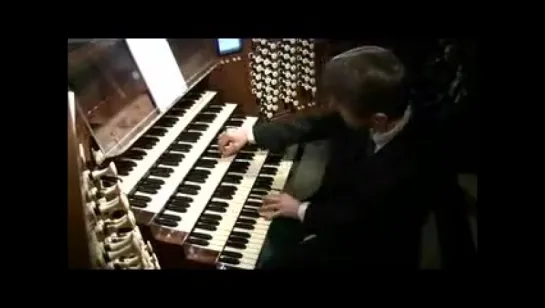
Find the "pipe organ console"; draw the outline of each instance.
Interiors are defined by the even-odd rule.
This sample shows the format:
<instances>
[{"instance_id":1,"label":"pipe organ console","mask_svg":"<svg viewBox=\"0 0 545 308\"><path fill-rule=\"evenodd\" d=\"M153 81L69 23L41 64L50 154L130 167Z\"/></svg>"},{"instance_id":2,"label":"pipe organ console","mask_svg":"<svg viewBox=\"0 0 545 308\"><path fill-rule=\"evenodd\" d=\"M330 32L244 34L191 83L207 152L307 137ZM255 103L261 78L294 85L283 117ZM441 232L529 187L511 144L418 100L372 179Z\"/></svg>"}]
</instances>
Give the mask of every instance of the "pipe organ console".
<instances>
[{"instance_id":1,"label":"pipe organ console","mask_svg":"<svg viewBox=\"0 0 545 308\"><path fill-rule=\"evenodd\" d=\"M313 41L293 39L265 40L261 39L252 43L259 46L250 55L252 81L247 83L261 104L259 117L243 114L238 106L246 102L227 102L222 99L224 93L216 92L206 77L195 84L187 84L188 92L153 120L146 119L148 126L121 151L115 153L104 151L98 139L92 138L91 142L81 140L81 162L86 168L81 172L84 209L92 260L95 268L118 269L190 268L192 261L224 269L255 269L271 222L260 217L258 212L263 196L283 190L296 161L297 147L293 147L282 153L273 153L249 144L235 156L222 158L216 143L218 135L227 129L242 127L250 128L262 119L271 120L279 109L295 111L301 106L301 90L310 93L304 106L313 104L316 90L313 63ZM173 250L182 252L185 257L178 266L164 265ZM77 96L87 91L85 81L77 80L75 92ZM117 89L117 93L140 93L144 87L141 83L136 90ZM134 76L141 74L137 68L124 68ZM116 73L105 73L107 81L117 78ZM84 75L85 66L79 66L78 77ZM80 51L77 61L84 61L85 55ZM91 136L96 125L87 125ZM115 85L121 87L131 82L119 82ZM123 106L115 107L119 110L129 110ZM180 64L181 69L193 66ZM86 106L85 110L94 110L92 106ZM104 99L96 101L105 106ZM131 99L124 96L124 104ZM92 58L97 59L101 56L94 54ZM102 77L92 75L89 79ZM98 82L88 87L97 87ZM128 111L125 117L132 117Z\"/></svg>"}]
</instances>

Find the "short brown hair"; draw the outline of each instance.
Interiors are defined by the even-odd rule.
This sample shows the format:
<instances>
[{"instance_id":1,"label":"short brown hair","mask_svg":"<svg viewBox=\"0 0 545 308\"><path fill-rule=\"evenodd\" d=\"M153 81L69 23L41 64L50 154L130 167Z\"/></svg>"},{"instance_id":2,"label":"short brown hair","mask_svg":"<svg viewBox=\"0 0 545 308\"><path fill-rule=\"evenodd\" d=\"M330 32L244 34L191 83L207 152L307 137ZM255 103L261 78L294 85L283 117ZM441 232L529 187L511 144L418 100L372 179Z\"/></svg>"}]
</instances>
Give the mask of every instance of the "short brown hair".
<instances>
[{"instance_id":1,"label":"short brown hair","mask_svg":"<svg viewBox=\"0 0 545 308\"><path fill-rule=\"evenodd\" d=\"M408 104L405 93L405 66L392 51L378 46L362 46L337 55L326 64L322 80L323 92L327 98L332 98L335 103L344 107L358 116L368 116L375 113L383 113L395 119L402 116Z\"/></svg>"}]
</instances>

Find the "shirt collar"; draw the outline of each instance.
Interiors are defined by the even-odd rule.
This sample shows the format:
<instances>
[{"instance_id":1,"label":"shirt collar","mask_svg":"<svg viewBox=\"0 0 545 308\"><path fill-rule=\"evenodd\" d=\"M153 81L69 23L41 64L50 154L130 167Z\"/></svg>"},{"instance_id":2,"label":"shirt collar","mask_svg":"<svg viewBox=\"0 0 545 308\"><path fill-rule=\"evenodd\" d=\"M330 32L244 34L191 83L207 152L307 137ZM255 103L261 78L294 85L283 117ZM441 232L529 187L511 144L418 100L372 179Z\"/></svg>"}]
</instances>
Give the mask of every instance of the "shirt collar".
<instances>
[{"instance_id":1,"label":"shirt collar","mask_svg":"<svg viewBox=\"0 0 545 308\"><path fill-rule=\"evenodd\" d=\"M376 152L386 145L389 142L400 132L401 132L408 122L410 118L412 113L411 106L408 106L403 116L395 125L391 130L382 133L370 131L372 133L371 137L375 143L376 147L375 148L375 152Z\"/></svg>"}]
</instances>

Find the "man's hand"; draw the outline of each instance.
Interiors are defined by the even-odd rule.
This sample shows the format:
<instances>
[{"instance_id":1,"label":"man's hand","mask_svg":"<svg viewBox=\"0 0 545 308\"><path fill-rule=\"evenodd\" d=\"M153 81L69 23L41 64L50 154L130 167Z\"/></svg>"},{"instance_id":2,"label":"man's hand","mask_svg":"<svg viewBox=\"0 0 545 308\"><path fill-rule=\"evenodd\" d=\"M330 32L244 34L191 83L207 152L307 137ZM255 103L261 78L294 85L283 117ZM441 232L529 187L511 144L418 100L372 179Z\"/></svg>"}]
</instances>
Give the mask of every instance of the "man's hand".
<instances>
[{"instance_id":1,"label":"man's hand","mask_svg":"<svg viewBox=\"0 0 545 308\"><path fill-rule=\"evenodd\" d=\"M277 217L284 217L298 219L298 210L301 203L300 201L285 193L279 194L272 194L267 196L263 198L263 205L260 209L260 214L267 219L271 219Z\"/></svg>"},{"instance_id":2,"label":"man's hand","mask_svg":"<svg viewBox=\"0 0 545 308\"><path fill-rule=\"evenodd\" d=\"M245 146L248 141L248 133L245 129L240 128L236 129L229 129L222 133L218 138L218 143L219 149L223 157L227 157L236 154L241 148Z\"/></svg>"}]
</instances>

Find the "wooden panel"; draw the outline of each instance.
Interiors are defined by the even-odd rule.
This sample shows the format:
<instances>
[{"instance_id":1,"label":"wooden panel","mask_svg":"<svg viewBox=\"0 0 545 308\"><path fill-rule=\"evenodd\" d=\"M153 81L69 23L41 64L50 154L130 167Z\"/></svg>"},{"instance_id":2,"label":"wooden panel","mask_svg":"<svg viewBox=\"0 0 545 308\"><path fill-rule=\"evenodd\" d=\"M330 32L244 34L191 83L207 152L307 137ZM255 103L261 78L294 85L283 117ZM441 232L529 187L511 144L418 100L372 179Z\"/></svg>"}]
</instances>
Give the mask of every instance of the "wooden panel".
<instances>
[{"instance_id":1,"label":"wooden panel","mask_svg":"<svg viewBox=\"0 0 545 308\"><path fill-rule=\"evenodd\" d=\"M68 161L68 222L67 226L68 238L68 266L72 269L86 269L91 268L90 256L89 251L87 233L87 228L84 217L83 206L83 201L81 187L81 176L79 158L79 148L78 143L74 129L74 123L68 107L68 151L67 155Z\"/></svg>"},{"instance_id":2,"label":"wooden panel","mask_svg":"<svg viewBox=\"0 0 545 308\"><path fill-rule=\"evenodd\" d=\"M208 87L212 90L218 91L221 100L232 103L236 103L240 105L245 114L256 116L258 115L259 110L254 97L251 91L249 73L249 60L248 55L251 50L251 39L243 39L243 52L220 57L220 64L211 74L208 79Z\"/></svg>"}]
</instances>

